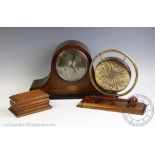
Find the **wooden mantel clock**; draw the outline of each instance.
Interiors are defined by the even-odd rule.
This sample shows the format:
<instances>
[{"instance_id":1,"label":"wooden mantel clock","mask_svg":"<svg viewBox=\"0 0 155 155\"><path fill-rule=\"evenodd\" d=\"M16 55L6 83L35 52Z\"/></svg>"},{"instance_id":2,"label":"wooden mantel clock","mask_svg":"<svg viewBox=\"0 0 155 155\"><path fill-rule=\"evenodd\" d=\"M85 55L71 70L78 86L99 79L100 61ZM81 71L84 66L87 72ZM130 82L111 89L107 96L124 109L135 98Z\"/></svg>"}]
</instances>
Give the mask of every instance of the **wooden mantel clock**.
<instances>
[{"instance_id":1,"label":"wooden mantel clock","mask_svg":"<svg viewBox=\"0 0 155 155\"><path fill-rule=\"evenodd\" d=\"M98 91L94 88L90 80L89 73L89 68L92 60L87 47L82 43L78 41L73 40L69 40L60 44L56 49L52 59L51 70L50 74L45 78L43 79L35 80L32 85L30 89L30 90L39 89L40 89L49 94L52 99L82 98L88 95L95 94L95 95L99 95Z\"/></svg>"}]
</instances>

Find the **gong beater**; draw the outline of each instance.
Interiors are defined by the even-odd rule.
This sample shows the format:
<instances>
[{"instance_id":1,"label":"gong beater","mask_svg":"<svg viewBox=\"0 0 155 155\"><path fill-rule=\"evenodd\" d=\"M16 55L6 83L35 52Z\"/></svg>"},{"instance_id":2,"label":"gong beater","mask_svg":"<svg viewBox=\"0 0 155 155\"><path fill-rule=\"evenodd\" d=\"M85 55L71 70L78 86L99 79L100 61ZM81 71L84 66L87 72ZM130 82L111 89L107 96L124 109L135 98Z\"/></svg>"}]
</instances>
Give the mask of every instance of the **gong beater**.
<instances>
[{"instance_id":1,"label":"gong beater","mask_svg":"<svg viewBox=\"0 0 155 155\"><path fill-rule=\"evenodd\" d=\"M104 110L119 112L135 114L142 115L144 114L146 107L147 106L143 103L138 101L136 97L132 97L128 99L124 99L120 98L119 97L127 94L132 91L136 84L138 79L138 71L137 67L135 63L131 58L131 57L124 53L116 49L107 49L100 53L95 56L90 66L89 71L90 78L93 85L96 89L98 91L104 95L102 96L96 96L93 94L89 96L86 96L76 107ZM107 54L111 54L113 53L118 54L123 57L123 59L115 56L110 56L102 58ZM93 69L95 65L95 75L93 75ZM128 64L126 60L130 61L128 62ZM131 75L135 75L134 77ZM132 64L133 68L131 66Z\"/></svg>"}]
</instances>

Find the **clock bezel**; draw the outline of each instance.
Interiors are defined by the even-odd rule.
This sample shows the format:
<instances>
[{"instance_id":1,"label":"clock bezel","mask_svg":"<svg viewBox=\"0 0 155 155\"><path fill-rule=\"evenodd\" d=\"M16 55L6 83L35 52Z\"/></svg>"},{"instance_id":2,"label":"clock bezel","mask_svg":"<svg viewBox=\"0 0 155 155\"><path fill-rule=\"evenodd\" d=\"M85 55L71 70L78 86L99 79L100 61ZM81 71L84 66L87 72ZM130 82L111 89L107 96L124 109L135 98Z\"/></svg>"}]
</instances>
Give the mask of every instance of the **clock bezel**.
<instances>
[{"instance_id":1,"label":"clock bezel","mask_svg":"<svg viewBox=\"0 0 155 155\"><path fill-rule=\"evenodd\" d=\"M67 48L69 49L64 49L64 50L60 52L56 59L55 63L55 67L54 67L56 72L58 76L59 77L63 80L69 82L76 82L82 80L86 75L89 69L89 62L87 57L80 49L74 48ZM61 75L58 71L57 69L57 65L59 58L60 57L65 53L70 51L68 50L73 50L80 53L80 54L84 56L86 63L86 70L82 77L78 79L73 80L69 80Z\"/></svg>"}]
</instances>

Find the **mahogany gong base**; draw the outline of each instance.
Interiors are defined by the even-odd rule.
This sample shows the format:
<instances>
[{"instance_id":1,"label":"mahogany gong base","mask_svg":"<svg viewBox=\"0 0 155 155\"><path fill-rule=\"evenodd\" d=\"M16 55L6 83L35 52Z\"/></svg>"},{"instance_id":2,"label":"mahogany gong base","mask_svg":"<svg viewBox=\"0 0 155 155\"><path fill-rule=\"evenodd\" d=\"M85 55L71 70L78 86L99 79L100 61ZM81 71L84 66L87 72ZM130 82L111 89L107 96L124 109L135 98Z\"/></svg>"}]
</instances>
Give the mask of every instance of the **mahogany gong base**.
<instances>
[{"instance_id":1,"label":"mahogany gong base","mask_svg":"<svg viewBox=\"0 0 155 155\"><path fill-rule=\"evenodd\" d=\"M134 106L132 106L128 104L128 100L126 99L115 98L109 97L101 97L91 96L87 96L76 106L82 108L86 108L102 110L118 112L125 113L135 114L139 115L143 115L145 111L146 107L147 106L143 103L137 102L138 103Z\"/></svg>"}]
</instances>

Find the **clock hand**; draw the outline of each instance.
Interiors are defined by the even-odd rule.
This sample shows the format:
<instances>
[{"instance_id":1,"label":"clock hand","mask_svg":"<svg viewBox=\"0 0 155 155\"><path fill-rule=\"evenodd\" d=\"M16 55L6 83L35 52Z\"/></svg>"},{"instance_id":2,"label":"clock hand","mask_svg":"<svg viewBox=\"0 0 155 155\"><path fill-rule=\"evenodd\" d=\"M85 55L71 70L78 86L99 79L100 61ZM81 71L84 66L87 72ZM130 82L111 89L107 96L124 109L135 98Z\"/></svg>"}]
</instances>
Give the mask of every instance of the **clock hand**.
<instances>
[{"instance_id":1,"label":"clock hand","mask_svg":"<svg viewBox=\"0 0 155 155\"><path fill-rule=\"evenodd\" d=\"M74 53L71 65L70 64L71 69L72 67L75 73L76 71L76 70L73 65L74 59L75 61L75 56L76 52L74 52Z\"/></svg>"},{"instance_id":2,"label":"clock hand","mask_svg":"<svg viewBox=\"0 0 155 155\"><path fill-rule=\"evenodd\" d=\"M74 53L71 65L70 67L74 68L73 67L73 63L75 58L75 51Z\"/></svg>"}]
</instances>

